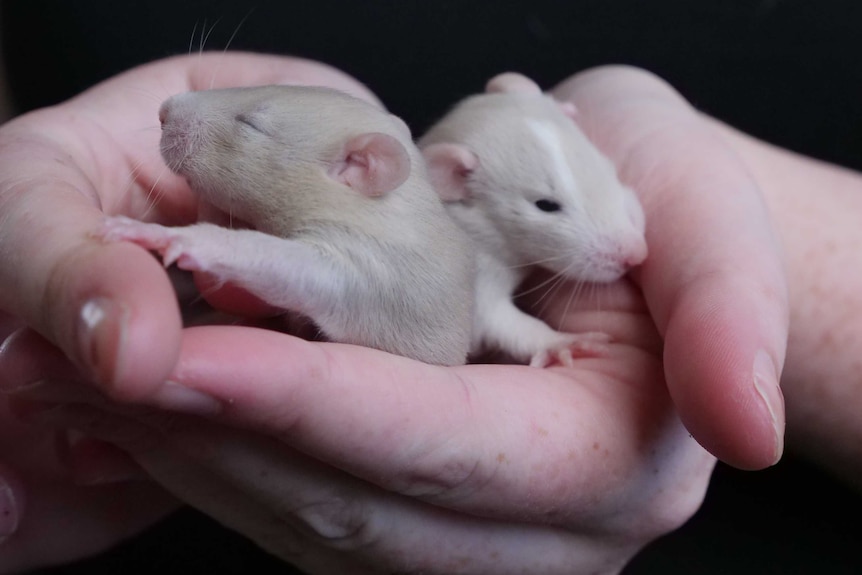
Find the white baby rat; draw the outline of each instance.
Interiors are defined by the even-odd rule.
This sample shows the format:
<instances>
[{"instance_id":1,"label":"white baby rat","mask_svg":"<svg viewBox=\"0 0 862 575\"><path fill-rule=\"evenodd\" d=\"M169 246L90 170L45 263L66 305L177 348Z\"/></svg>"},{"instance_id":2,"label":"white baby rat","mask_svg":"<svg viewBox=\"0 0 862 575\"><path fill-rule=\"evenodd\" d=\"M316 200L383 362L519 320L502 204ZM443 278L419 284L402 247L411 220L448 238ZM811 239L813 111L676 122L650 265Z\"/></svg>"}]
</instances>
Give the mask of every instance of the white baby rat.
<instances>
[{"instance_id":1,"label":"white baby rat","mask_svg":"<svg viewBox=\"0 0 862 575\"><path fill-rule=\"evenodd\" d=\"M589 141L573 120L576 111L572 104L555 101L528 78L513 72L491 78L484 94L474 95L459 103L419 140L433 182L452 216L472 238L477 248L477 282L472 351L501 350L519 361L542 367L556 360L569 364L572 352L589 355L600 352L607 336L598 333L572 334L556 332L545 323L519 310L513 302L514 291L535 266L542 266L562 276L582 282L610 282L618 279L646 258L645 219L642 207L633 191L621 183L611 162Z\"/></svg>"},{"instance_id":2,"label":"white baby rat","mask_svg":"<svg viewBox=\"0 0 862 575\"><path fill-rule=\"evenodd\" d=\"M464 364L469 349L473 299L474 258L467 238L449 216L429 181L423 160L405 124L398 118L365 101L325 87L267 86L200 91L178 94L164 102L159 113L162 124L161 153L170 169L183 176L201 199L201 214L213 215L212 208L248 224L251 229L236 229L204 223L181 227L167 227L119 217L107 218L97 236L110 241L127 240L160 253L166 266L174 262L182 269L213 274L219 282L237 285L277 308L298 312L311 319L328 339L376 348L435 364Z\"/></svg>"}]
</instances>

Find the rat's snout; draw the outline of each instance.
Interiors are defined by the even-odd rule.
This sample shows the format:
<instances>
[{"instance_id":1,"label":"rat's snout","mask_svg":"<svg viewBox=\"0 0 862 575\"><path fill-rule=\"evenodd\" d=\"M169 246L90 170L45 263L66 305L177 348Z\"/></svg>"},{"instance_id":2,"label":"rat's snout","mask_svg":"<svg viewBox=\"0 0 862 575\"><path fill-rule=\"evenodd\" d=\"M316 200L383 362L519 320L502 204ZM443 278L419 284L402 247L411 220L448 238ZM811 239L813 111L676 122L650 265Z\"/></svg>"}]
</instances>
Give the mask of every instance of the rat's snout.
<instances>
[{"instance_id":1,"label":"rat's snout","mask_svg":"<svg viewBox=\"0 0 862 575\"><path fill-rule=\"evenodd\" d=\"M158 113L158 118L163 129L174 124L179 128L192 124L195 118L199 115L201 106L195 106L196 100L193 93L180 93L166 99L159 108Z\"/></svg>"},{"instance_id":2,"label":"rat's snout","mask_svg":"<svg viewBox=\"0 0 862 575\"><path fill-rule=\"evenodd\" d=\"M648 253L647 243L642 234L633 233L611 237L605 236L589 253L588 258L589 264L585 270L585 277L588 281L603 282L615 281L632 269L640 265L646 260Z\"/></svg>"},{"instance_id":3,"label":"rat's snout","mask_svg":"<svg viewBox=\"0 0 862 575\"><path fill-rule=\"evenodd\" d=\"M162 133L161 135L160 148L163 159L172 170L179 173L183 172L183 167L196 151L200 143L199 124L194 108L183 93L169 98L161 104L158 113Z\"/></svg>"}]
</instances>

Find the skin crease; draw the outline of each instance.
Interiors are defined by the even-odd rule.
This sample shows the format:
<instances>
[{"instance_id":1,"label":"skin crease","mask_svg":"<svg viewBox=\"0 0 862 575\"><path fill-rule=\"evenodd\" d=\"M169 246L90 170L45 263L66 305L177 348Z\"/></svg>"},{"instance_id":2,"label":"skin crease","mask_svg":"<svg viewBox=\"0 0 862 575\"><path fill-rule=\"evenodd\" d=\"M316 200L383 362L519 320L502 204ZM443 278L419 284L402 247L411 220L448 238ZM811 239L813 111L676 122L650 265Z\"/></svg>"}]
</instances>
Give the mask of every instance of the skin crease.
<instances>
[{"instance_id":1,"label":"skin crease","mask_svg":"<svg viewBox=\"0 0 862 575\"><path fill-rule=\"evenodd\" d=\"M170 92L189 88L189 79L208 87L216 67L218 81L267 82L318 72L323 84L348 81L338 73L287 59L230 55L174 59L111 80L67 105L24 117L0 131L0 173L21 175L0 187L0 214L10 219L35 212L38 200L51 204L43 241L25 244L31 230L0 225L0 302L72 356L110 401L75 383L61 355L32 332L17 332L0 355L3 388L40 381L44 384L12 394L18 414L49 429L73 427L122 447L169 489L311 573L451 572L615 573L643 544L683 523L700 505L714 460L689 434L737 465L754 468L772 464L780 452L783 412L780 400L768 410L754 387L752 369L758 349L767 349L773 364L782 364L787 322L781 266L757 187L729 146L663 83L648 74L625 68L598 69L578 76L558 90L577 104L586 131L643 194L647 217L695 224L648 229L651 256L633 281L606 286L571 302L565 289L542 301L535 311L555 325L610 331L615 341L607 358L584 360L572 368L532 369L521 366L475 365L444 369L353 346L305 342L281 333L233 326L180 329L166 302L175 300L156 260L134 246L81 245L103 209L167 223L188 223L196 213L193 198L158 162L157 130L147 131L159 102L153 97L130 115L127 102L143 83ZM0 545L0 564L12 569L85 555L116 541L111 520L102 518L99 535L73 549L59 546L46 531L51 509L30 506L18 533ZM96 366L88 364L74 337L80 302L96 290L102 297L90 312L111 311L103 296L123 293L125 327L95 322ZM665 163L655 144L681 147L681 141L706 155L680 153L686 169ZM699 192L724 183L725 193L681 195L691 182ZM43 495L23 480L30 502ZM158 179L160 199L155 209L150 191ZM731 228L747 249L726 241ZM35 540L42 546L38 558L26 553ZM137 182L130 187L127 178L138 161ZM120 352L106 345L122 333ZM152 412L162 406L190 416ZM0 457L15 466L9 445ZM19 245L24 253L12 257L7 246ZM690 243L660 232L689 235ZM44 164L32 161L34 152L48 158ZM153 518L136 516L138 527ZM257 362L243 361L253 349ZM150 404L141 412L132 403Z\"/></svg>"}]
</instances>

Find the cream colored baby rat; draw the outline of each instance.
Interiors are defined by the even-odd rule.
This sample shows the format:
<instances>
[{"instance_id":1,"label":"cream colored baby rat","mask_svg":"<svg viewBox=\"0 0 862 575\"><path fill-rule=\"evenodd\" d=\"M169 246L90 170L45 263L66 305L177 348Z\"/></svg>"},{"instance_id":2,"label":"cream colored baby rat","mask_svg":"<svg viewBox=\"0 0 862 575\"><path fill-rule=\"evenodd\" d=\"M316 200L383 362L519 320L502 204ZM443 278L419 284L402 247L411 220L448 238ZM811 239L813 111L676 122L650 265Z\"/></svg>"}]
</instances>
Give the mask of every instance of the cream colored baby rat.
<instances>
[{"instance_id":1,"label":"cream colored baby rat","mask_svg":"<svg viewBox=\"0 0 862 575\"><path fill-rule=\"evenodd\" d=\"M542 266L564 277L583 282L612 282L646 259L645 215L634 192L621 183L611 162L597 150L573 121L574 105L555 101L526 76L506 72L489 80L485 93L466 98L439 121L419 140L432 180L452 216L472 238L477 250L477 282L472 351L501 350L518 361L544 366L556 360L569 364L573 353L590 355L600 349L607 336L597 333L574 334L557 332L546 324L516 308L512 294L535 266Z\"/></svg>"},{"instance_id":2,"label":"cream colored baby rat","mask_svg":"<svg viewBox=\"0 0 862 575\"><path fill-rule=\"evenodd\" d=\"M292 86L267 86L182 93L164 101L159 113L162 124L161 153L171 170L185 177L193 191L200 195L203 214L211 214L210 206L248 224L250 229L236 229L204 223L181 227L167 227L119 217L107 218L98 235L108 241L127 240L160 253L166 266L174 262L182 269L213 274L219 282L235 284L277 308L298 312L311 319L328 339L376 348L434 364L451 365L464 363L469 350L473 300L474 259L467 238L449 216L429 181L423 159L402 120L369 103L329 88Z\"/></svg>"}]
</instances>

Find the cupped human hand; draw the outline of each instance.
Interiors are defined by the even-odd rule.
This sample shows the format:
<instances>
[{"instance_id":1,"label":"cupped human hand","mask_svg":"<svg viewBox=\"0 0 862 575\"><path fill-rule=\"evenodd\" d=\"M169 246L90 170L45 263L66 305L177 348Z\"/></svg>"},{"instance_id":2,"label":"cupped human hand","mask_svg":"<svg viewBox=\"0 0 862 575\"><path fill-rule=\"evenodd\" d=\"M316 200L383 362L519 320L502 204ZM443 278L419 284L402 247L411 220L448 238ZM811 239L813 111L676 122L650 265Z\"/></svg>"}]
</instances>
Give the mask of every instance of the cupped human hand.
<instances>
[{"instance_id":1,"label":"cupped human hand","mask_svg":"<svg viewBox=\"0 0 862 575\"><path fill-rule=\"evenodd\" d=\"M635 283L580 291L591 296L606 294L587 307L562 296L538 311L560 328L609 331L615 340L607 356L579 360L574 368L533 369L520 366L476 365L445 369L348 346L304 342L283 334L236 327L188 329L170 383L130 384L111 396L194 413L195 417L132 412L111 403L81 404L65 385L60 406L50 384L19 393L19 397L49 402L30 416L49 425L76 427L121 446L170 490L311 572L357 571L494 572L614 572L644 543L680 524L698 507L714 460L689 436L679 416L703 445L732 464L752 468L767 466L780 456L783 409L777 383L786 337L786 299L779 257L755 182L711 129L670 87L648 74L622 67L582 73L556 90L557 96L575 101L583 128L619 167L624 180L639 191L647 212L650 258L633 277Z\"/></svg>"},{"instance_id":2,"label":"cupped human hand","mask_svg":"<svg viewBox=\"0 0 862 575\"><path fill-rule=\"evenodd\" d=\"M614 340L600 356L578 359L573 367L532 368L525 366L482 364L443 368L351 345L309 342L277 332L245 327L206 326L187 330L172 384L209 398L183 414L119 404L84 393L80 385L50 382L15 394L32 422L58 429L70 427L119 447L174 494L256 541L265 549L311 573L616 573L644 544L682 524L699 507L715 460L685 431L667 394L661 360L662 343L636 287L625 282L590 289L590 297L570 302L567 290L559 290L538 302L535 310L564 329L604 329ZM22 360L29 354L23 345L16 356Z\"/></svg>"},{"instance_id":3,"label":"cupped human hand","mask_svg":"<svg viewBox=\"0 0 862 575\"><path fill-rule=\"evenodd\" d=\"M193 222L197 215L197 202L181 179L168 172L159 156L159 105L166 97L179 92L215 87L279 83L325 84L374 100L373 96L357 82L327 66L293 58L235 53L205 53L166 59L121 74L60 105L20 116L0 127L0 341L20 328L0 354L0 381L5 387L31 384L48 369L52 378L94 382L107 395L123 400L157 397L179 356L182 326L176 296L161 264L142 249L126 244L107 244L91 239L90 233L105 214L120 214L168 224ZM24 427L11 420L4 397L0 397L0 558L0 571L64 561L101 549L142 528L177 505L166 493L142 482L114 484L129 469L95 470L115 477L85 477L84 482L110 482L110 487L76 486L76 472L65 465L68 441L52 432ZM38 340L30 329L44 338L27 369L11 369L17 347ZM103 450L85 442L74 444L70 450L94 454Z\"/></svg>"}]
</instances>

